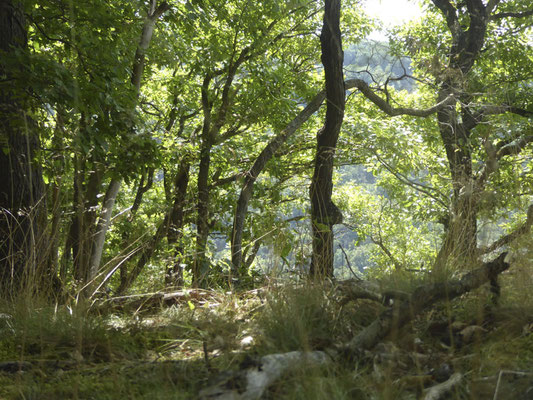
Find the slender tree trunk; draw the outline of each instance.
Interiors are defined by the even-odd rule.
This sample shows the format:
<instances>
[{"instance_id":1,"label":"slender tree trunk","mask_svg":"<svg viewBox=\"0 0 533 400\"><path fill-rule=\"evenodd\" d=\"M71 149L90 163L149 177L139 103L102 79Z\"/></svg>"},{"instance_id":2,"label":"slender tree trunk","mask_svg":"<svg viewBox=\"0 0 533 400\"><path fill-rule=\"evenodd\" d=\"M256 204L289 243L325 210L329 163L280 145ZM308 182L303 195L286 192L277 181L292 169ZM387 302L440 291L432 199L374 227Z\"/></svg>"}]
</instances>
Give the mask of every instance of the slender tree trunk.
<instances>
[{"instance_id":1,"label":"slender tree trunk","mask_svg":"<svg viewBox=\"0 0 533 400\"><path fill-rule=\"evenodd\" d=\"M72 236L72 242L74 277L78 282L83 283L87 282L89 275L89 263L96 219L97 218L96 209L98 205L98 196L102 178L102 174L101 167L93 160L93 165L92 170L87 173L82 169L86 162L79 160L75 161L76 167L75 177L74 200L75 214L70 232Z\"/></svg>"},{"instance_id":2,"label":"slender tree trunk","mask_svg":"<svg viewBox=\"0 0 533 400\"><path fill-rule=\"evenodd\" d=\"M167 234L167 241L169 246L174 246L174 255L172 263L167 268L165 278L165 284L172 286L181 286L183 283L183 271L181 267L184 250L182 240L182 234L184 219L184 211L186 196L189 180L190 163L186 160L182 160L175 181L175 192L173 205L169 220L169 226Z\"/></svg>"},{"instance_id":3,"label":"slender tree trunk","mask_svg":"<svg viewBox=\"0 0 533 400\"><path fill-rule=\"evenodd\" d=\"M112 180L108 187L104 198L102 214L101 214L96 226L95 239L92 245L91 251L91 255L89 263L89 270L88 281L92 281L96 276L98 272L103 251L105 236L110 224L113 207L120 188L120 182L116 180Z\"/></svg>"},{"instance_id":4,"label":"slender tree trunk","mask_svg":"<svg viewBox=\"0 0 533 400\"><path fill-rule=\"evenodd\" d=\"M314 173L310 189L312 226L313 236L313 252L310 272L313 277L333 277L333 225L342 222L342 215L340 211L332 201L332 182L333 164L336 145L343 119L345 103L345 92L343 74L343 54L340 27L340 0L325 0L325 6L323 27L320 38L322 51L322 62L324 66L327 104L325 124L318 134Z\"/></svg>"},{"instance_id":5,"label":"slender tree trunk","mask_svg":"<svg viewBox=\"0 0 533 400\"><path fill-rule=\"evenodd\" d=\"M137 278L153 255L158 245L167 233L169 222L168 212L162 223L158 227L156 232L149 242L143 245L143 249L141 251L141 255L135 266L129 274L121 274L121 281L116 293L118 295L123 295L126 291Z\"/></svg>"},{"instance_id":6,"label":"slender tree trunk","mask_svg":"<svg viewBox=\"0 0 533 400\"><path fill-rule=\"evenodd\" d=\"M61 187L63 179L58 173L54 180L49 184L49 191L51 192L52 204L50 212L51 218L48 224L48 231L49 241L46 253L47 271L50 271L51 277L57 284L57 296L62 290L62 283L58 275L60 271L59 260L59 237L61 222L63 214L61 209L62 199ZM63 146L63 137L62 132L64 131L63 114L63 110L57 110L56 119L56 124L52 141L53 148L58 152ZM59 152L54 161L60 163L62 168L65 168L64 161L64 156Z\"/></svg>"},{"instance_id":7,"label":"slender tree trunk","mask_svg":"<svg viewBox=\"0 0 533 400\"><path fill-rule=\"evenodd\" d=\"M255 161L251 169L246 173L235 211L231 240L233 275L238 278L243 261L242 243L245 220L249 202L252 197L254 185L258 177L263 171L267 164L276 154L285 143L321 106L326 97L326 92L321 90L313 99L286 127L268 143L258 156ZM349 80L345 82L345 89L356 87L356 80Z\"/></svg>"},{"instance_id":8,"label":"slender tree trunk","mask_svg":"<svg viewBox=\"0 0 533 400\"><path fill-rule=\"evenodd\" d=\"M227 72L222 92L220 105L216 112L213 112L213 101L209 95L209 87L213 76L210 72L205 76L201 90L202 109L204 117L202 129L200 152L200 161L198 177L197 229L196 248L195 260L193 267L193 285L197 285L202 284L209 272L209 264L206 257L207 243L210 229L209 222L209 173L211 161L211 151L221 130L225 123L229 108L232 103L231 87L236 74L241 65L249 58L250 54L256 43L242 50L237 58L229 61Z\"/></svg>"},{"instance_id":9,"label":"slender tree trunk","mask_svg":"<svg viewBox=\"0 0 533 400\"><path fill-rule=\"evenodd\" d=\"M325 91L321 91L285 128L269 142L256 159L252 167L246 174L236 207L231 238L232 265L234 278L238 278L243 260L242 247L242 243L245 220L249 202L253 193L253 188L259 174L263 171L267 164L286 141L312 116L320 107L326 96Z\"/></svg>"},{"instance_id":10,"label":"slender tree trunk","mask_svg":"<svg viewBox=\"0 0 533 400\"><path fill-rule=\"evenodd\" d=\"M209 199L210 195L209 184L209 173L211 158L210 156L211 146L207 141L201 150L197 187L198 191L197 229L196 250L193 274L193 286L201 285L208 272L208 262L206 258L206 251L209 232Z\"/></svg>"},{"instance_id":11,"label":"slender tree trunk","mask_svg":"<svg viewBox=\"0 0 533 400\"><path fill-rule=\"evenodd\" d=\"M156 250L157 246L165 236L170 237L169 243L176 243L175 255L176 259L174 265L179 267L181 263L179 258L182 252L180 245L180 230L183 224L183 211L185 204L185 199L189 178L189 173L190 165L184 160L181 165L180 170L175 180L176 191L175 192L173 208L167 211L163 220L157 229L154 235L141 251L141 255L132 271L128 274L121 272L121 282L117 290L117 294L123 294L137 278L151 258ZM169 283L167 276L165 278L167 283L174 284L179 284L179 271L177 275L172 275L173 281ZM167 271L167 275L174 272L174 268L170 267ZM175 232L170 232L175 229Z\"/></svg>"},{"instance_id":12,"label":"slender tree trunk","mask_svg":"<svg viewBox=\"0 0 533 400\"><path fill-rule=\"evenodd\" d=\"M122 182L121 178L115 178L110 181L108 193L107 191L101 213L98 220L94 241L96 246L91 250L91 255L89 263L90 267L90 271L88 278L94 277L98 273L107 231L110 225L112 213ZM157 20L170 8L168 4L164 2L157 6L157 0L152 0L149 11L144 23L143 28L135 56L132 71L131 82L135 88L137 97L140 91L145 60L145 54L150 44Z\"/></svg>"},{"instance_id":13,"label":"slender tree trunk","mask_svg":"<svg viewBox=\"0 0 533 400\"><path fill-rule=\"evenodd\" d=\"M210 154L213 142L212 123L212 103L209 97L209 87L212 77L208 74L204 79L201 90L203 117L204 115L201 138L199 170L197 180L197 190L198 194L197 209L197 229L195 253L193 268L193 286L199 286L202 282L202 276L207 274L206 248L209 234L209 174L211 158Z\"/></svg>"}]
</instances>

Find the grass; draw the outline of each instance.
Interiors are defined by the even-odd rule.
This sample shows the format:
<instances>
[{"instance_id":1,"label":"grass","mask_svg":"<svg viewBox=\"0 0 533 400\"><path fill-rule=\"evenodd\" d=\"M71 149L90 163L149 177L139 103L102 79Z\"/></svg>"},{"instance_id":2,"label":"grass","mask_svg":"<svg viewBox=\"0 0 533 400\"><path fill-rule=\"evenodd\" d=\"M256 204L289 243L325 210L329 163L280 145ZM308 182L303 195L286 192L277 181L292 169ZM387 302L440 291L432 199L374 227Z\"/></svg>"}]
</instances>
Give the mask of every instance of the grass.
<instances>
[{"instance_id":1,"label":"grass","mask_svg":"<svg viewBox=\"0 0 533 400\"><path fill-rule=\"evenodd\" d=\"M384 305L367 300L360 300L341 305L332 284L324 285L286 285L240 293L213 292L207 300L185 301L174 306L133 312L107 311L101 315L82 305L54 307L36 300L0 305L0 357L2 362L15 361L27 363L18 372L0 371L0 399L192 399L221 371L238 368L250 358L295 350L316 350L347 342L385 309ZM529 264L523 263L502 276L502 294L499 306L486 315L490 297L488 290L480 290L449 302L437 305L357 360L341 364L303 368L284 377L267 392L265 399L411 399L419 397L426 386L437 384L433 378L445 364L467 377L450 398L457 399L481 399L493 397L500 370L533 372L533 329L526 330L533 321L533 295L524 288L533 287L533 275ZM498 399L517 398L528 389L525 376L510 373L500 379ZM484 327L467 341L458 340L462 328L478 325ZM383 282L382 287L393 286L409 291L413 280L397 284L398 276Z\"/></svg>"}]
</instances>

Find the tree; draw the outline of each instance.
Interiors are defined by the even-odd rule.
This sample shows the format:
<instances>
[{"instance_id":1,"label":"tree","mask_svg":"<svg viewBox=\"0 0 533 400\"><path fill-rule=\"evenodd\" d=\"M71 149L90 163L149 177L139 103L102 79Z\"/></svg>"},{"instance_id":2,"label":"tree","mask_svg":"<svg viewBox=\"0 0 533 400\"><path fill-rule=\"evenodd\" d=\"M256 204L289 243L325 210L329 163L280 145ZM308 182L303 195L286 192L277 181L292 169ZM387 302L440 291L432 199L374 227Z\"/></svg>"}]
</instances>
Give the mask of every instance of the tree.
<instances>
[{"instance_id":1,"label":"tree","mask_svg":"<svg viewBox=\"0 0 533 400\"><path fill-rule=\"evenodd\" d=\"M312 227L313 231L313 252L310 272L314 277L333 277L333 237L332 226L342 222L342 214L331 198L333 185L332 180L335 150L344 115L345 95L343 72L343 54L340 27L340 0L326 0L322 32L320 37L322 53L322 62L324 66L327 105L325 122L323 127L317 134L317 150L316 154L314 172L310 189Z\"/></svg>"},{"instance_id":2,"label":"tree","mask_svg":"<svg viewBox=\"0 0 533 400\"><path fill-rule=\"evenodd\" d=\"M365 151L386 173L409 190L392 190L387 193L397 202L408 204L407 197L413 198L413 191L426 198L426 211L416 209L422 203L410 201L411 212L425 214L422 220L442 223L444 227L444 239L434 266L435 271L478 260L490 248L494 251L496 247L478 248L479 219L496 220L511 207L523 208L527 197L517 196L504 202L496 200L512 189L512 185L500 179L504 166L514 165L511 157L528 150L527 146L532 140L527 95L530 90L528 74L506 61L505 52L512 48L514 59L527 60L530 47L519 38L528 30L528 12L495 12L499 2L468 1L457 5L447 1L433 1L435 7L430 9L427 19L404 30L396 42L392 42L393 48L409 51L417 74L418 90L412 95L395 92L387 85L400 79L413 79L405 69L401 75L373 81L379 84L377 88L360 79L356 85L364 97L389 116L398 120L377 129L371 140L363 138ZM400 98L406 101L433 99L433 105L425 109L390 106ZM508 2L502 5L507 11L525 8L526 4ZM514 189L527 187L521 179L513 173ZM367 117L363 122L369 125L376 114L370 109L366 109ZM507 29L512 29L515 35L501 43ZM431 162L430 155L436 160L444 158L447 165ZM499 82L499 89L495 89L492 82ZM385 98L378 96L378 90L385 94ZM428 117L436 113L437 121ZM502 19L511 19L507 22L502 24Z\"/></svg>"},{"instance_id":3,"label":"tree","mask_svg":"<svg viewBox=\"0 0 533 400\"><path fill-rule=\"evenodd\" d=\"M30 87L20 80L20 70L29 67L18 65L12 60L22 60L27 46L26 22L19 1L5 0L0 3L0 75L2 79L0 94L0 217L0 283L6 294L15 293L24 285L43 280L43 275L47 272L41 270L42 263L43 237L46 204L43 180L38 158L39 136L36 125L31 118Z\"/></svg>"}]
</instances>

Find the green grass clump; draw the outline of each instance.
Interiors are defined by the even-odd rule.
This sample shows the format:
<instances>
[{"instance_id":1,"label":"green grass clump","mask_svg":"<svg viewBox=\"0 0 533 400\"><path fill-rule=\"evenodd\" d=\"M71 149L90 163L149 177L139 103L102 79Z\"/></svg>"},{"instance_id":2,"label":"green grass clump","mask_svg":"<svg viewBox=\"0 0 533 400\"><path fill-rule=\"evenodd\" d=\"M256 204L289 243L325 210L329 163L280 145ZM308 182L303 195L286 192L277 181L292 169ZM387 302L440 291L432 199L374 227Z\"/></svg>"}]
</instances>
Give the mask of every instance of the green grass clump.
<instances>
[{"instance_id":1,"label":"green grass clump","mask_svg":"<svg viewBox=\"0 0 533 400\"><path fill-rule=\"evenodd\" d=\"M273 291L256 320L260 331L262 333L261 352L286 352L296 350L308 350L325 348L333 343L338 320L338 308L330 299L327 292L320 286L295 287L289 286Z\"/></svg>"},{"instance_id":2,"label":"green grass clump","mask_svg":"<svg viewBox=\"0 0 533 400\"><path fill-rule=\"evenodd\" d=\"M103 361L109 361L127 356L137 357L140 351L137 338L133 335L127 335L107 325L105 319L95 315L89 315L83 307L58 307L26 303L18 304L3 308L3 317L0 321L0 334L3 339L0 342L0 352L5 359L11 360L58 359L85 360L98 362Z\"/></svg>"}]
</instances>

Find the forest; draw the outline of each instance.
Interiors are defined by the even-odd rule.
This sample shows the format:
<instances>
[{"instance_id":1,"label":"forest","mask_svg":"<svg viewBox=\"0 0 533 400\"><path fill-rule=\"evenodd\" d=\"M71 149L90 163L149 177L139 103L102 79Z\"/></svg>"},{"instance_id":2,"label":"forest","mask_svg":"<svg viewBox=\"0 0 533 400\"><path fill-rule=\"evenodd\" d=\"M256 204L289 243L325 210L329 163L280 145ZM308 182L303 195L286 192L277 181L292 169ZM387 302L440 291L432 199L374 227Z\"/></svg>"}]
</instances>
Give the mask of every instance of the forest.
<instances>
[{"instance_id":1,"label":"forest","mask_svg":"<svg viewBox=\"0 0 533 400\"><path fill-rule=\"evenodd\" d=\"M0 399L425 399L533 399L533 7L529 0L416 0L422 16L389 28L367 12L366 5L380 0L0 0Z\"/></svg>"}]
</instances>

